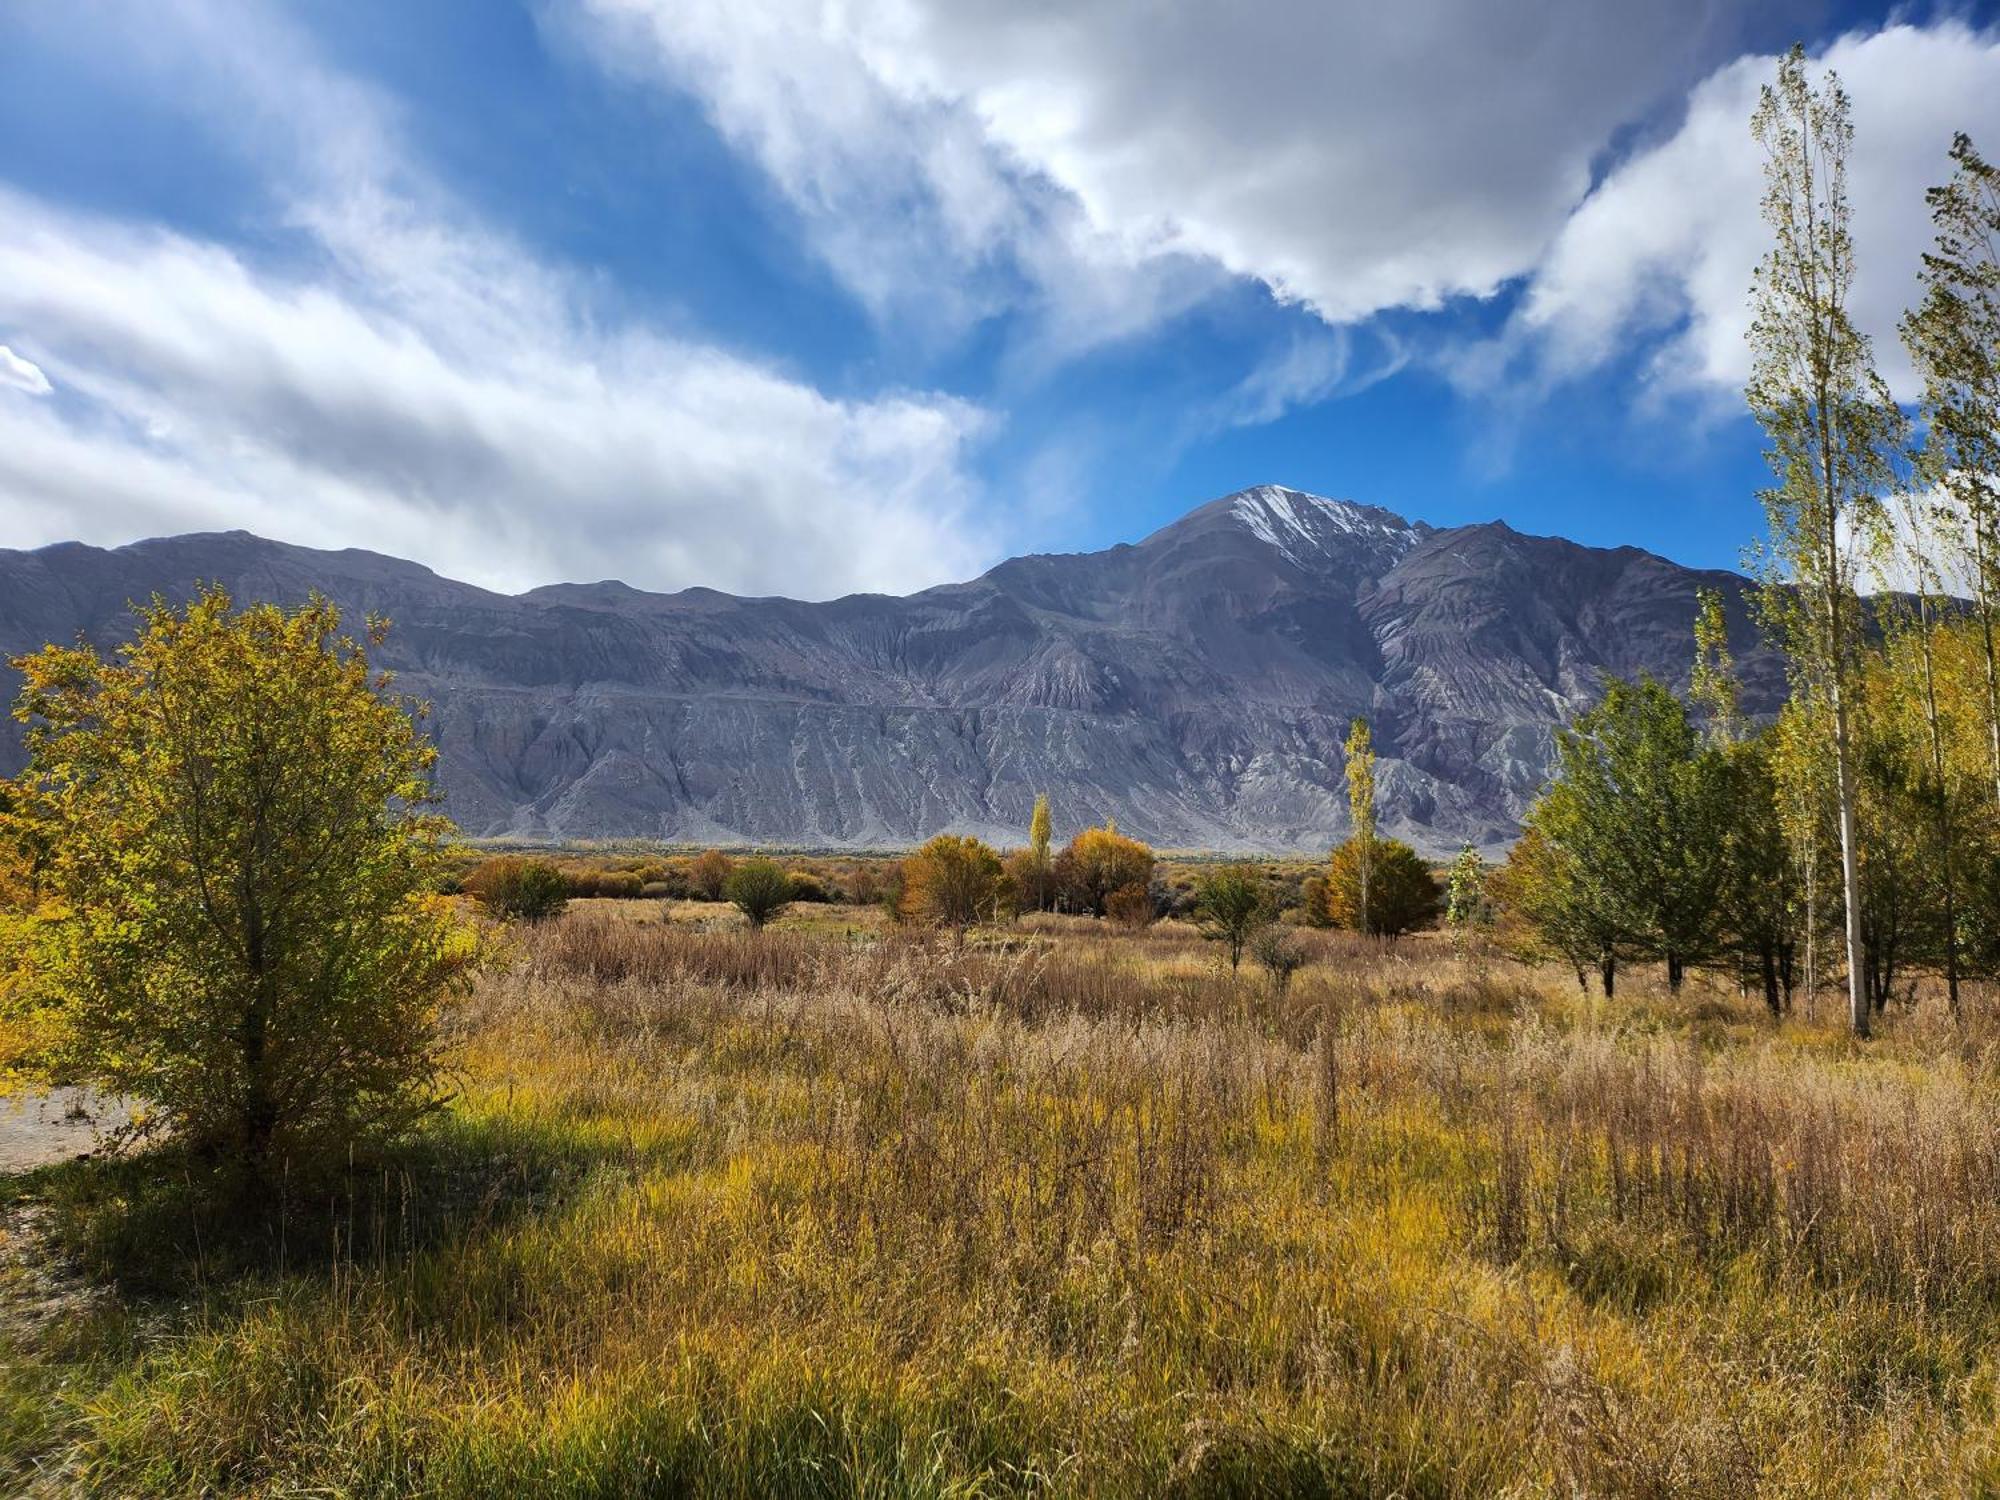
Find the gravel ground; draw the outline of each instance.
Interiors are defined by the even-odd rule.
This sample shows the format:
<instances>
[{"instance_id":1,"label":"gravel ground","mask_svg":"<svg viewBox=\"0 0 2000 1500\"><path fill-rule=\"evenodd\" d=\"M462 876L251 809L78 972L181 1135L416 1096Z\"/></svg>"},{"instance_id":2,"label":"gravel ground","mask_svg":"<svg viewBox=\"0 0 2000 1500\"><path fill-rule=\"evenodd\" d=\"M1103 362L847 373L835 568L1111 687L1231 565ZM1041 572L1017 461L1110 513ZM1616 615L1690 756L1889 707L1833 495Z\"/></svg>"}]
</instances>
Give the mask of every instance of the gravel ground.
<instances>
[{"instance_id":1,"label":"gravel ground","mask_svg":"<svg viewBox=\"0 0 2000 1500\"><path fill-rule=\"evenodd\" d=\"M118 1127L128 1116L124 1109L81 1088L60 1086L45 1093L0 1097L0 1174L18 1173L92 1151L98 1143L102 1132Z\"/></svg>"}]
</instances>

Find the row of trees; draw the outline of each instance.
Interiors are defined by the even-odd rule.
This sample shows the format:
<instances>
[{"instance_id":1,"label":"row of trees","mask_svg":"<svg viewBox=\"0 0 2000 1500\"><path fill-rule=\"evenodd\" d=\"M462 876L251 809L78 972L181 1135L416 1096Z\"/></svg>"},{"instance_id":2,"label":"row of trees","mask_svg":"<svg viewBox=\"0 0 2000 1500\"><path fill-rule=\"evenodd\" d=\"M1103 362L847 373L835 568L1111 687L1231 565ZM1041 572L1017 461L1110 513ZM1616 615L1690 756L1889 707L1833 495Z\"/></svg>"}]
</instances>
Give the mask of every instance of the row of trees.
<instances>
[{"instance_id":1,"label":"row of trees","mask_svg":"<svg viewBox=\"0 0 2000 1500\"><path fill-rule=\"evenodd\" d=\"M1901 336L1923 388L1914 413L1894 401L1849 310L1856 272L1845 174L1853 138L1847 97L1833 74L1814 86L1796 47L1763 92L1752 126L1767 156L1763 210L1773 241L1754 281L1749 405L1766 433L1775 483L1762 493L1771 535L1761 554L1760 622L1787 655L1789 699L1773 723L1744 725L1718 600L1703 600L1690 705L1653 683L1620 684L1560 742L1560 773L1497 882L1504 932L1517 948L1598 971L1608 992L1621 961L1662 961L1674 986L1691 965L1731 963L1760 984L1774 1011L1841 969L1852 1029L1862 1036L1909 971L1935 970L1955 1010L1964 978L1994 973L2000 918L2000 681L1992 610L2000 575L2000 175L1962 134L1950 145L1950 178L1927 194L1934 235Z\"/></svg>"}]
</instances>

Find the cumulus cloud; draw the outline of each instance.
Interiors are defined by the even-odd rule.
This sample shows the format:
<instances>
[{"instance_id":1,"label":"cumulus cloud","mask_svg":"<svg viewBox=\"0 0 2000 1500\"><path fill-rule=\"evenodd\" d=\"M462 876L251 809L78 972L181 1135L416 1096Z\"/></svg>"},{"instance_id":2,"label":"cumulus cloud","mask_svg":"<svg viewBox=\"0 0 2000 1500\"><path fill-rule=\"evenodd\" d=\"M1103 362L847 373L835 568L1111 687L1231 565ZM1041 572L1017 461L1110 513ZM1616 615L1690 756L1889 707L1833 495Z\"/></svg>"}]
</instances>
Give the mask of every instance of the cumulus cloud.
<instances>
[{"instance_id":1,"label":"cumulus cloud","mask_svg":"<svg viewBox=\"0 0 2000 1500\"><path fill-rule=\"evenodd\" d=\"M616 576L645 587L709 586L825 597L857 589L905 589L965 575L994 552L978 527L965 456L990 419L970 403L923 391L839 399L748 358L638 325L602 323L578 284L465 214L402 159L367 96L299 54L293 37L266 24L216 28L212 10L192 5L175 13L184 35L217 43L199 48L212 83L297 130L300 170L283 203L296 251L272 262L212 241L77 213L21 193L0 193L0 329L33 329L37 358L64 394L59 402L0 402L0 529L15 546L75 537L109 543L179 529L239 526L305 544L374 546L495 587Z\"/></svg>"},{"instance_id":2,"label":"cumulus cloud","mask_svg":"<svg viewBox=\"0 0 2000 1500\"><path fill-rule=\"evenodd\" d=\"M42 369L32 362L16 354L6 345L0 343L0 387L6 387L37 396L50 394L52 387Z\"/></svg>"},{"instance_id":3,"label":"cumulus cloud","mask_svg":"<svg viewBox=\"0 0 2000 1500\"><path fill-rule=\"evenodd\" d=\"M1503 340L1465 368L1479 384L1528 370L1544 384L1571 378L1625 355L1639 339L1658 340L1648 375L1662 392L1739 390L1748 373L1749 288L1753 269L1768 247L1769 233L1760 218L1762 158L1747 125L1760 89L1775 73L1774 57L1744 57L1715 72L1692 91L1684 121L1671 136L1612 171L1563 227ZM1952 22L1925 29L1903 26L1839 39L1819 60L1837 71L1851 96L1856 139L1849 172L1858 273L1852 301L1858 324L1874 338L1878 361L1899 399L1916 395L1916 382L1896 337L1897 320L1916 295L1916 274L1931 233L1923 192L1948 174L1947 147L1958 129L2000 144L2000 34Z\"/></svg>"},{"instance_id":4,"label":"cumulus cloud","mask_svg":"<svg viewBox=\"0 0 2000 1500\"><path fill-rule=\"evenodd\" d=\"M1250 0L1228 5L1135 6L1120 0L1026 7L983 0L913 0L862 7L825 0L581 0L600 32L599 55L625 70L647 63L706 103L723 132L756 158L822 231L822 249L872 303L932 265L1006 267L1046 287L1143 282L1119 310L1130 325L1174 300L1139 274L1170 263L1204 265L1256 279L1338 324L1394 307L1434 307L1457 295L1485 295L1534 267L1590 184L1592 163L1616 131L1735 51L1734 7L1661 6L1648 0L1560 0L1530 8L1457 0L1377 6Z\"/></svg>"}]
</instances>

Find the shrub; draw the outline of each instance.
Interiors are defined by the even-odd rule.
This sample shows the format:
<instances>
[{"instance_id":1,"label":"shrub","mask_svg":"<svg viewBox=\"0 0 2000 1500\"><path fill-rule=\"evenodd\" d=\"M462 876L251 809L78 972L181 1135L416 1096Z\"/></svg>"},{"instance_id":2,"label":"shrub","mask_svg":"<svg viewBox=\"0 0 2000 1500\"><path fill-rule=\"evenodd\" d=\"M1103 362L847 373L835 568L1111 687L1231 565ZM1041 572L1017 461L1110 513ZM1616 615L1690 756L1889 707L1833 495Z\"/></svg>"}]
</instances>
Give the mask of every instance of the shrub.
<instances>
[{"instance_id":1,"label":"shrub","mask_svg":"<svg viewBox=\"0 0 2000 1500\"><path fill-rule=\"evenodd\" d=\"M1110 896L1124 888L1137 885L1143 893L1150 884L1155 861L1152 850L1144 844L1118 834L1113 824L1102 828L1087 829L1078 834L1056 859L1054 875L1057 886L1070 909L1100 916L1107 915Z\"/></svg>"},{"instance_id":2,"label":"shrub","mask_svg":"<svg viewBox=\"0 0 2000 1500\"><path fill-rule=\"evenodd\" d=\"M160 601L140 611L137 638L110 662L87 647L47 648L14 664L27 680L15 714L28 726L29 770L16 784L8 831L38 850L39 908L24 999L35 1008L51 1075L145 1102L142 1130L166 1129L187 1146L220 1152L265 1186L284 1164L304 1169L396 1135L439 1101L438 1004L477 952L435 887L448 866L446 821L427 811L436 748L370 669L364 645L340 633L339 611L317 597L293 614L266 604L235 612L225 591L210 588L179 612Z\"/></svg>"},{"instance_id":3,"label":"shrub","mask_svg":"<svg viewBox=\"0 0 2000 1500\"><path fill-rule=\"evenodd\" d=\"M640 896L644 882L636 872L598 869L580 866L572 866L562 870L568 893L573 898L631 899Z\"/></svg>"},{"instance_id":4,"label":"shrub","mask_svg":"<svg viewBox=\"0 0 2000 1500\"><path fill-rule=\"evenodd\" d=\"M1305 952L1296 934L1281 925L1270 923L1255 931L1248 943L1253 957L1270 977L1274 991L1280 998L1284 996L1295 973L1306 961Z\"/></svg>"},{"instance_id":5,"label":"shrub","mask_svg":"<svg viewBox=\"0 0 2000 1500\"><path fill-rule=\"evenodd\" d=\"M930 840L903 863L902 914L949 928L960 938L971 923L995 916L1006 883L1000 858L990 847L974 837L944 834Z\"/></svg>"},{"instance_id":6,"label":"shrub","mask_svg":"<svg viewBox=\"0 0 2000 1500\"><path fill-rule=\"evenodd\" d=\"M819 876L813 873L800 871L790 874L791 890L791 899L795 902L810 904L828 904L836 898Z\"/></svg>"},{"instance_id":7,"label":"shrub","mask_svg":"<svg viewBox=\"0 0 2000 1500\"><path fill-rule=\"evenodd\" d=\"M1105 898L1105 917L1121 926L1132 928L1144 927L1155 918L1155 904L1151 891L1147 885L1135 882L1117 888Z\"/></svg>"},{"instance_id":8,"label":"shrub","mask_svg":"<svg viewBox=\"0 0 2000 1500\"><path fill-rule=\"evenodd\" d=\"M550 861L519 856L501 856L485 861L464 878L464 888L485 910L504 918L536 922L562 914L570 897L570 880Z\"/></svg>"},{"instance_id":9,"label":"shrub","mask_svg":"<svg viewBox=\"0 0 2000 1500\"><path fill-rule=\"evenodd\" d=\"M1361 911L1360 840L1351 838L1334 851L1326 879L1328 915L1335 925L1370 934L1394 937L1435 920L1441 905L1441 890L1428 868L1411 847L1399 840L1373 839L1373 862L1367 912Z\"/></svg>"},{"instance_id":10,"label":"shrub","mask_svg":"<svg viewBox=\"0 0 2000 1500\"><path fill-rule=\"evenodd\" d=\"M730 857L714 849L709 849L696 858L689 867L688 876L691 889L700 899L711 901L725 899L727 885L735 866Z\"/></svg>"},{"instance_id":11,"label":"shrub","mask_svg":"<svg viewBox=\"0 0 2000 1500\"><path fill-rule=\"evenodd\" d=\"M1232 970L1238 969L1245 944L1256 930L1271 922L1272 908L1267 885L1256 870L1246 865L1233 865L1203 874L1197 882L1194 909L1205 937L1225 944Z\"/></svg>"},{"instance_id":12,"label":"shrub","mask_svg":"<svg viewBox=\"0 0 2000 1500\"><path fill-rule=\"evenodd\" d=\"M744 915L753 929L761 929L793 900L792 878L775 860L759 857L735 865L724 882L723 893Z\"/></svg>"}]
</instances>

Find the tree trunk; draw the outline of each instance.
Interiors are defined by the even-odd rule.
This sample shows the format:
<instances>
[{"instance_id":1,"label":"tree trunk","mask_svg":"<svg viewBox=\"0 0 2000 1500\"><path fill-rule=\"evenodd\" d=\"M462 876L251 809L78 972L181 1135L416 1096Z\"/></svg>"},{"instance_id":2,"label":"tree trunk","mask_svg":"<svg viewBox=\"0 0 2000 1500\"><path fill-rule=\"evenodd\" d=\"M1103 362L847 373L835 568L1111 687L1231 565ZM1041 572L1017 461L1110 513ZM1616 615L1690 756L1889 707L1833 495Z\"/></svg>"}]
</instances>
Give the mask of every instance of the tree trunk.
<instances>
[{"instance_id":1,"label":"tree trunk","mask_svg":"<svg viewBox=\"0 0 2000 1500\"><path fill-rule=\"evenodd\" d=\"M1928 597L1920 593L1919 605L1926 713L1936 794L1945 926L1945 965L1949 1011L1955 1020L1961 1016L1956 909L1955 860L1949 794L1936 692L1929 603Z\"/></svg>"},{"instance_id":2,"label":"tree trunk","mask_svg":"<svg viewBox=\"0 0 2000 1500\"><path fill-rule=\"evenodd\" d=\"M1865 983L1859 878L1859 854L1852 758L1844 682L1836 564L1829 583L1830 665L1830 689L1835 731L1835 765L1841 847L1850 1023L1854 1035L1865 1040L1871 1032L1871 1017ZM1829 544L1837 560L1837 538ZM1831 514L1828 534L1833 535Z\"/></svg>"},{"instance_id":3,"label":"tree trunk","mask_svg":"<svg viewBox=\"0 0 2000 1500\"><path fill-rule=\"evenodd\" d=\"M1613 998L1615 993L1616 967L1616 958L1608 955L1600 960L1600 979L1603 996L1607 999Z\"/></svg>"},{"instance_id":4,"label":"tree trunk","mask_svg":"<svg viewBox=\"0 0 2000 1500\"><path fill-rule=\"evenodd\" d=\"M1780 982L1779 965L1775 944L1767 941L1761 947L1760 955L1762 981L1765 1000L1774 1020L1782 1016L1784 1005Z\"/></svg>"},{"instance_id":5,"label":"tree trunk","mask_svg":"<svg viewBox=\"0 0 2000 1500\"><path fill-rule=\"evenodd\" d=\"M1666 955L1666 967L1670 994L1678 995L1682 987L1684 975L1684 965L1681 956L1670 951Z\"/></svg>"}]
</instances>

